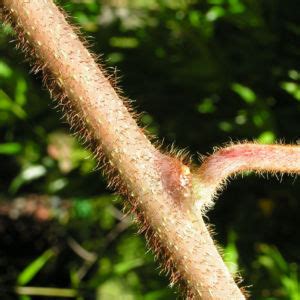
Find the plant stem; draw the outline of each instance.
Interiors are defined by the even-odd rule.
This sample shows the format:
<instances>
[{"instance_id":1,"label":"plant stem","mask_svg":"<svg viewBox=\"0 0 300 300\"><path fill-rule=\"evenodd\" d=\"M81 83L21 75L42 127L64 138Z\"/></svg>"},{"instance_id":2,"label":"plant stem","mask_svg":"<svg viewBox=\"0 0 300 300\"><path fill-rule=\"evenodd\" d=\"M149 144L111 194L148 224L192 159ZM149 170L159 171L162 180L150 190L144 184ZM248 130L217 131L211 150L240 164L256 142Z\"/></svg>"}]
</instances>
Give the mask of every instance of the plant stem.
<instances>
[{"instance_id":1,"label":"plant stem","mask_svg":"<svg viewBox=\"0 0 300 300\"><path fill-rule=\"evenodd\" d=\"M196 171L194 189L194 193L197 194L196 199L195 207L204 207L204 210L212 206L213 204L213 200L217 194L222 188L230 176L247 171L254 171L258 173L268 172L272 174L281 173L296 174L300 174L300 147L295 145L264 145L252 143L245 143L243 144L238 144L221 149L206 158L200 168Z\"/></svg>"},{"instance_id":2,"label":"plant stem","mask_svg":"<svg viewBox=\"0 0 300 300\"><path fill-rule=\"evenodd\" d=\"M69 122L76 127L78 132L86 132L80 136L88 140L93 140L97 147L96 155L99 160L103 153L109 166L106 171L117 170L116 184L122 187L120 192L128 196L139 218L144 224L149 241L155 252L169 259L163 263L167 269L172 270L171 277L174 282L178 278L182 279L187 287L187 297L191 299L245 299L232 278L216 248L202 219L196 220L192 213L188 211L183 204L190 195L190 190L181 183L190 181L188 172L182 173L182 164L174 159L160 153L148 140L133 118L97 63L70 26L63 15L51 0L32 0L28 1L12 0L2 0L4 7L4 15L9 15L14 24L21 46L36 62L36 70L42 69L45 81L51 76L56 86L49 89L52 94L58 90L59 100Z\"/></svg>"}]
</instances>

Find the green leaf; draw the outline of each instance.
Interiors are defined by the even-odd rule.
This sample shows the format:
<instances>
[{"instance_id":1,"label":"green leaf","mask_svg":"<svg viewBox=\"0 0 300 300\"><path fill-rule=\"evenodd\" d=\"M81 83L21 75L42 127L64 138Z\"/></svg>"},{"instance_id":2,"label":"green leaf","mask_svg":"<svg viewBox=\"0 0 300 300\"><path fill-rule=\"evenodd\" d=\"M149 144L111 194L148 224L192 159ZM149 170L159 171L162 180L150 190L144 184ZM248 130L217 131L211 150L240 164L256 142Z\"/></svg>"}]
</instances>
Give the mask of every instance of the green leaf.
<instances>
[{"instance_id":1,"label":"green leaf","mask_svg":"<svg viewBox=\"0 0 300 300\"><path fill-rule=\"evenodd\" d=\"M51 249L46 250L42 255L37 258L24 269L19 275L17 279L17 283L20 285L25 285L31 281L35 276L45 265L55 254L55 252Z\"/></svg>"},{"instance_id":2,"label":"green leaf","mask_svg":"<svg viewBox=\"0 0 300 300\"><path fill-rule=\"evenodd\" d=\"M201 23L201 14L200 12L196 10L192 10L189 14L189 20L192 25L196 27L198 27Z\"/></svg>"},{"instance_id":3,"label":"green leaf","mask_svg":"<svg viewBox=\"0 0 300 300\"><path fill-rule=\"evenodd\" d=\"M19 295L19 300L30 300L33 299L29 296L25 295L21 295L20 297Z\"/></svg>"},{"instance_id":4,"label":"green leaf","mask_svg":"<svg viewBox=\"0 0 300 300\"><path fill-rule=\"evenodd\" d=\"M14 102L4 91L0 89L0 110L9 111L11 112L19 118L21 119L25 119L27 115L26 113L21 106Z\"/></svg>"},{"instance_id":5,"label":"green leaf","mask_svg":"<svg viewBox=\"0 0 300 300\"><path fill-rule=\"evenodd\" d=\"M243 1L237 0L229 0L230 11L233 13L237 13L235 14L241 13L245 11L245 7L243 3L241 2Z\"/></svg>"},{"instance_id":6,"label":"green leaf","mask_svg":"<svg viewBox=\"0 0 300 300\"><path fill-rule=\"evenodd\" d=\"M18 105L23 106L26 102L27 99L26 98L27 84L24 78L19 78L17 81L15 91L15 101Z\"/></svg>"},{"instance_id":7,"label":"green leaf","mask_svg":"<svg viewBox=\"0 0 300 300\"><path fill-rule=\"evenodd\" d=\"M294 82L282 82L281 85L282 89L284 90L291 95L297 100L300 101L300 85Z\"/></svg>"},{"instance_id":8,"label":"green leaf","mask_svg":"<svg viewBox=\"0 0 300 300\"><path fill-rule=\"evenodd\" d=\"M15 192L25 183L32 181L41 177L45 175L47 170L46 169L43 165L32 165L34 166L29 166L22 171L12 182L10 186L10 191L14 193Z\"/></svg>"},{"instance_id":9,"label":"green leaf","mask_svg":"<svg viewBox=\"0 0 300 300\"><path fill-rule=\"evenodd\" d=\"M74 268L73 267L70 271L70 280L72 288L77 289L78 289L78 288L80 284L80 279L78 275L77 270Z\"/></svg>"},{"instance_id":10,"label":"green leaf","mask_svg":"<svg viewBox=\"0 0 300 300\"><path fill-rule=\"evenodd\" d=\"M135 293L129 289L131 288L125 285L122 280L115 278L113 278L100 285L97 291L97 295L96 299L99 300L112 300L110 299L120 300L124 299L128 300L132 300L136 299L136 294L133 294Z\"/></svg>"},{"instance_id":11,"label":"green leaf","mask_svg":"<svg viewBox=\"0 0 300 300\"><path fill-rule=\"evenodd\" d=\"M13 73L12 70L5 62L1 61L0 62L0 77L7 78L11 77L12 73Z\"/></svg>"},{"instance_id":12,"label":"green leaf","mask_svg":"<svg viewBox=\"0 0 300 300\"><path fill-rule=\"evenodd\" d=\"M216 109L215 104L214 106L213 100L209 98L206 98L198 104L197 109L200 113L206 114L209 113L213 113Z\"/></svg>"},{"instance_id":13,"label":"green leaf","mask_svg":"<svg viewBox=\"0 0 300 300\"><path fill-rule=\"evenodd\" d=\"M275 142L276 137L274 133L270 131L266 131L262 133L261 133L258 138L258 142L264 144L271 144Z\"/></svg>"},{"instance_id":14,"label":"green leaf","mask_svg":"<svg viewBox=\"0 0 300 300\"><path fill-rule=\"evenodd\" d=\"M234 231L230 231L228 235L228 241L227 245L224 250L224 260L231 274L235 274L238 270L238 257L239 259L238 251L236 245L236 234Z\"/></svg>"},{"instance_id":15,"label":"green leaf","mask_svg":"<svg viewBox=\"0 0 300 300\"><path fill-rule=\"evenodd\" d=\"M162 299L160 300L166 299L170 297L170 289L165 289L167 288L159 290L153 291L152 291L148 293L144 296L144 300L155 300Z\"/></svg>"},{"instance_id":16,"label":"green leaf","mask_svg":"<svg viewBox=\"0 0 300 300\"><path fill-rule=\"evenodd\" d=\"M128 272L133 269L141 266L144 265L144 260L139 258L136 259L128 260L127 261L123 261L119 263L114 266L114 272L119 276L126 274Z\"/></svg>"},{"instance_id":17,"label":"green leaf","mask_svg":"<svg viewBox=\"0 0 300 300\"><path fill-rule=\"evenodd\" d=\"M90 202L88 201L90 200L80 199L76 199L75 201L74 199L73 206L75 214L78 218L88 218L92 213L92 207Z\"/></svg>"},{"instance_id":18,"label":"green leaf","mask_svg":"<svg viewBox=\"0 0 300 300\"><path fill-rule=\"evenodd\" d=\"M222 7L218 6L213 6L206 14L206 19L211 22L212 22L223 16L225 14L225 10Z\"/></svg>"},{"instance_id":19,"label":"green leaf","mask_svg":"<svg viewBox=\"0 0 300 300\"><path fill-rule=\"evenodd\" d=\"M110 44L112 47L123 48L135 48L138 46L139 42L136 38L132 37L112 37L110 40Z\"/></svg>"},{"instance_id":20,"label":"green leaf","mask_svg":"<svg viewBox=\"0 0 300 300\"><path fill-rule=\"evenodd\" d=\"M254 91L247 87L238 83L233 83L231 89L236 93L247 103L251 104L255 102L256 98L256 93L255 95Z\"/></svg>"},{"instance_id":21,"label":"green leaf","mask_svg":"<svg viewBox=\"0 0 300 300\"><path fill-rule=\"evenodd\" d=\"M4 144L0 144L0 154L5 155L14 155L20 153L20 152L22 148L20 144L18 143L2 143Z\"/></svg>"},{"instance_id":22,"label":"green leaf","mask_svg":"<svg viewBox=\"0 0 300 300\"><path fill-rule=\"evenodd\" d=\"M259 262L267 268L268 268L270 272L288 273L289 267L288 263L283 257L277 248L269 246L269 245L262 244L260 247L261 252L264 254L259 257Z\"/></svg>"},{"instance_id":23,"label":"green leaf","mask_svg":"<svg viewBox=\"0 0 300 300\"><path fill-rule=\"evenodd\" d=\"M229 132L233 130L233 128L232 124L226 121L223 121L219 122L218 126L221 130L225 132Z\"/></svg>"}]
</instances>

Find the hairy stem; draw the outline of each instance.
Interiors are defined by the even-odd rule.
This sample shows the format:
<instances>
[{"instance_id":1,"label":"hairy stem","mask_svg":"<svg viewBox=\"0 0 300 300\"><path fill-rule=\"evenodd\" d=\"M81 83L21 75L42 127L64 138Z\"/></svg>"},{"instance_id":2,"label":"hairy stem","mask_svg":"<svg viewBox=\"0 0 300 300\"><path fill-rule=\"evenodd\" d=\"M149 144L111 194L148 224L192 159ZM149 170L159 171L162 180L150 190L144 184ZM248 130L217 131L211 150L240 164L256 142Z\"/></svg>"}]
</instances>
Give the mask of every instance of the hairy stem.
<instances>
[{"instance_id":1,"label":"hairy stem","mask_svg":"<svg viewBox=\"0 0 300 300\"><path fill-rule=\"evenodd\" d=\"M254 171L260 173L264 172L275 173L279 173L300 174L300 147L293 145L263 145L251 143L244 143L231 146L221 149L212 155L206 158L201 166L196 172L194 189L198 189L195 192L198 196L195 203L196 207L209 207L213 204L212 201L218 191L220 191L227 180L231 176L244 171Z\"/></svg>"},{"instance_id":2,"label":"hairy stem","mask_svg":"<svg viewBox=\"0 0 300 300\"><path fill-rule=\"evenodd\" d=\"M21 47L35 62L35 70L41 69L52 94L57 95L67 119L85 140L93 141L98 159L105 155L108 171L112 170L118 174L112 180L119 187L119 191L127 196L144 226L149 242L157 253L165 259L164 266L171 271L172 280L181 279L187 287L187 297L194 299L245 299L232 278L221 258L202 219L197 220L183 204L191 195L188 185L190 179L189 174L180 162L159 152L150 142L136 123L105 75L52 0L1 0L4 16L9 18L17 32Z\"/></svg>"}]
</instances>

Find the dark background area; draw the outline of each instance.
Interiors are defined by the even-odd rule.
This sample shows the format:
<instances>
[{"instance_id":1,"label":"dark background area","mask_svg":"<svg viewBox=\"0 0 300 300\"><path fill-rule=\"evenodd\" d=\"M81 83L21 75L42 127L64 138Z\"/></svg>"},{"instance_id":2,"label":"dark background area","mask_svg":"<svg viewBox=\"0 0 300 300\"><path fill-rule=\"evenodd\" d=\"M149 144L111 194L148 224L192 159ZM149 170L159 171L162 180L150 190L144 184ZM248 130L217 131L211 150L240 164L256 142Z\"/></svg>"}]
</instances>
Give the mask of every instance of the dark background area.
<instances>
[{"instance_id":1,"label":"dark background area","mask_svg":"<svg viewBox=\"0 0 300 300\"><path fill-rule=\"evenodd\" d=\"M191 0L114 0L108 1L86 0L59 1L91 43L93 53L101 54L110 73L120 77L120 85L142 115L140 123L167 145L174 144L179 149L186 148L198 163L198 153L207 154L215 147L231 141L256 140L261 143L299 143L300 103L300 1L218 0L195 1ZM122 200L105 188L105 181L86 149L80 146L69 130L41 82L41 77L29 74L30 68L19 51L14 49L12 28L2 25L0 34L0 299L41 299L33 296L21 296L16 287L54 287L78 294L77 299L174 299L176 290L169 288L167 279L160 275L151 253L147 252L143 237L137 235L130 218L122 219ZM233 272L239 271L253 299L300 299L299 267L300 259L299 179L290 176L258 177L250 174L231 182L208 214L209 223L214 225L215 238L224 251L225 258ZM53 291L47 295L53 300L58 296Z\"/></svg>"}]
</instances>

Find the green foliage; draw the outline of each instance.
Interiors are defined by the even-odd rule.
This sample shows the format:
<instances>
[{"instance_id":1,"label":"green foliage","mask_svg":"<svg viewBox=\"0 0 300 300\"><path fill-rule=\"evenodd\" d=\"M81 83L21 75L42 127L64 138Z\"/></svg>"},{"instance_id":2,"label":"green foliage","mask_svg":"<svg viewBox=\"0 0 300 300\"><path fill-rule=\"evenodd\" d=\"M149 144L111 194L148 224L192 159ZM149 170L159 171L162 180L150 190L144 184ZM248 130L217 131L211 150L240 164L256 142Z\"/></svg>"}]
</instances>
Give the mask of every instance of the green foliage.
<instances>
[{"instance_id":1,"label":"green foliage","mask_svg":"<svg viewBox=\"0 0 300 300\"><path fill-rule=\"evenodd\" d=\"M86 36L91 36L94 52L103 54L108 68L114 76L118 77L117 67L122 75L121 85L130 99L136 99L137 111L147 111L141 118L141 124L169 145L175 141L178 147L187 148L193 153L207 153L215 146L231 140L257 139L260 143L272 143L276 141L295 142L299 137L300 89L299 45L300 27L300 7L297 1L197 0L71 1L59 0L60 4L71 14ZM168 288L168 280L159 275L151 253L147 253L143 238L134 234L137 230L121 217L121 199L108 195L104 181L99 173L89 151L81 146L69 132L68 127L60 121L61 113L55 109L41 83L41 77L31 75L22 55L13 49L9 42L13 34L11 27L2 25L0 36L0 191L1 207L12 207L8 212L0 208L1 239L0 246L0 290L11 290L19 278L25 284L41 287L71 288L79 292L76 299L117 299L123 294L129 299L174 299L174 291ZM234 273L240 271L255 299L296 299L299 293L298 272L300 244L297 240L299 224L299 180L283 179L282 184L275 180L266 181L247 176L246 180L235 181L221 198L210 215L210 221L216 226L217 238L224 247L225 258ZM41 197L49 212L36 207L37 218L19 213L36 197ZM47 250L56 248L56 254L47 259ZM258 253L254 245L258 243L263 245ZM75 246L69 240L76 240Z\"/></svg>"},{"instance_id":2,"label":"green foliage","mask_svg":"<svg viewBox=\"0 0 300 300\"><path fill-rule=\"evenodd\" d=\"M44 266L55 254L55 252L51 249L49 249L42 254L38 257L32 262L18 275L17 282L20 285L25 285L29 283Z\"/></svg>"},{"instance_id":3,"label":"green foliage","mask_svg":"<svg viewBox=\"0 0 300 300\"><path fill-rule=\"evenodd\" d=\"M224 253L223 257L226 264L231 274L236 275L239 270L238 267L238 257L239 259L238 250L236 244L236 233L233 231L229 231L227 244L224 248Z\"/></svg>"},{"instance_id":4,"label":"green foliage","mask_svg":"<svg viewBox=\"0 0 300 300\"><path fill-rule=\"evenodd\" d=\"M264 293L270 295L265 299L285 299L300 300L300 288L299 275L300 275L298 267L296 263L288 263L281 254L276 247L273 247L265 244L261 244L259 248L259 255L256 262L253 263L258 272L261 272L260 269L264 269L268 272L267 276L268 276L271 283L275 287L270 290L266 289Z\"/></svg>"}]
</instances>

